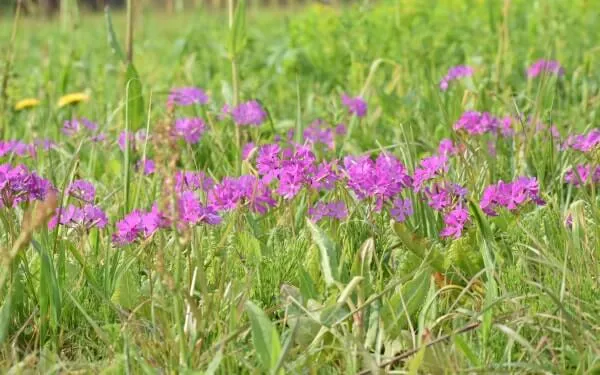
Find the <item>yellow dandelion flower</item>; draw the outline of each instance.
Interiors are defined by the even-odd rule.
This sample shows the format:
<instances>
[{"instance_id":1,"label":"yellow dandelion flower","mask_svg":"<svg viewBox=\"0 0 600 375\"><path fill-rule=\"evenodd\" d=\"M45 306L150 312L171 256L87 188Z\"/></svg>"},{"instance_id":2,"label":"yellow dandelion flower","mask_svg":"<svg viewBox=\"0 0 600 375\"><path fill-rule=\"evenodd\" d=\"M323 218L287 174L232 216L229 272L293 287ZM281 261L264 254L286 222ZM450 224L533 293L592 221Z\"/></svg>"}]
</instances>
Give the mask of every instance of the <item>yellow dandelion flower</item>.
<instances>
[{"instance_id":1,"label":"yellow dandelion flower","mask_svg":"<svg viewBox=\"0 0 600 375\"><path fill-rule=\"evenodd\" d=\"M87 93L81 92L77 92L79 93L73 93L65 95L59 98L58 105L59 108L61 108L68 105L75 104L89 100L89 96Z\"/></svg>"},{"instance_id":2,"label":"yellow dandelion flower","mask_svg":"<svg viewBox=\"0 0 600 375\"><path fill-rule=\"evenodd\" d=\"M32 108L37 106L41 103L38 99L34 98L27 98L21 100L16 103L14 107L16 111L19 111L25 109Z\"/></svg>"}]
</instances>

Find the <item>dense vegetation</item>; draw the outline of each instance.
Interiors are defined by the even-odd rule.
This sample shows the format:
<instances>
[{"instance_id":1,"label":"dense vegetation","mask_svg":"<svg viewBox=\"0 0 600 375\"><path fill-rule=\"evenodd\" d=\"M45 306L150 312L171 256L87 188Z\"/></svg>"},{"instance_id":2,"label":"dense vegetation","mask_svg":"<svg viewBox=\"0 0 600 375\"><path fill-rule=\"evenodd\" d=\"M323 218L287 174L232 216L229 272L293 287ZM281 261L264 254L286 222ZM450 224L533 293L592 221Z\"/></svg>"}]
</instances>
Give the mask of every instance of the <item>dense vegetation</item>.
<instances>
[{"instance_id":1,"label":"dense vegetation","mask_svg":"<svg viewBox=\"0 0 600 375\"><path fill-rule=\"evenodd\" d=\"M133 49L124 46L125 17L81 15L64 23L4 19L0 25L5 47L0 104L0 226L0 359L2 371L138 373L443 373L472 372L595 373L600 371L600 213L596 188L600 178L600 33L600 3L589 1L452 1L367 2L342 9L317 4L291 13L240 7L230 15L200 11L166 18L145 10L136 15Z\"/></svg>"}]
</instances>

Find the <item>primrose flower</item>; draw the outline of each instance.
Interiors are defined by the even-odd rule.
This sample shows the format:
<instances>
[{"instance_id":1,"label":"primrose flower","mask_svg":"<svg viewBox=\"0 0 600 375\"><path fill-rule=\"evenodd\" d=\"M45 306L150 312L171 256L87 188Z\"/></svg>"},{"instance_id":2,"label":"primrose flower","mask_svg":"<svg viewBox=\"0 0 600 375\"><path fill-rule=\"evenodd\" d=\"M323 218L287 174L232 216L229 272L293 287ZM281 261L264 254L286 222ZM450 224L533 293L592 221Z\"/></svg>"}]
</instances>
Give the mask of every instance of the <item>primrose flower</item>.
<instances>
[{"instance_id":1,"label":"primrose flower","mask_svg":"<svg viewBox=\"0 0 600 375\"><path fill-rule=\"evenodd\" d=\"M156 165L153 159L145 159L143 160L139 160L136 164L136 169L138 170L142 170L143 174L147 176L154 174L156 170Z\"/></svg>"},{"instance_id":2,"label":"primrose flower","mask_svg":"<svg viewBox=\"0 0 600 375\"><path fill-rule=\"evenodd\" d=\"M103 210L98 207L91 204L86 204L85 206L81 207L70 205L62 209L57 209L55 215L50 220L48 224L48 229L52 230L53 229L60 225L73 228L81 228L87 231L94 227L102 229L107 225L108 220Z\"/></svg>"},{"instance_id":3,"label":"primrose flower","mask_svg":"<svg viewBox=\"0 0 600 375\"><path fill-rule=\"evenodd\" d=\"M447 73L444 78L440 81L440 88L442 91L446 91L450 82L454 80L457 80L461 78L468 77L472 76L473 70L471 67L463 65L459 65L449 69Z\"/></svg>"},{"instance_id":4,"label":"primrose flower","mask_svg":"<svg viewBox=\"0 0 600 375\"><path fill-rule=\"evenodd\" d=\"M206 125L204 121L200 118L180 118L175 121L174 128L172 134L177 137L184 139L186 143L190 144L194 144L198 143L202 136L206 131Z\"/></svg>"},{"instance_id":5,"label":"primrose flower","mask_svg":"<svg viewBox=\"0 0 600 375\"><path fill-rule=\"evenodd\" d=\"M143 142L145 142L148 137L145 129L142 129L134 133L130 132L124 131L120 133L118 140L118 144L120 149L124 151L126 147L127 142L131 150L136 151L141 147Z\"/></svg>"},{"instance_id":6,"label":"primrose flower","mask_svg":"<svg viewBox=\"0 0 600 375\"><path fill-rule=\"evenodd\" d=\"M354 115L358 117L365 117L367 110L367 104L365 100L359 96L351 97L344 93L341 97L342 104L347 108L349 113Z\"/></svg>"},{"instance_id":7,"label":"primrose flower","mask_svg":"<svg viewBox=\"0 0 600 375\"><path fill-rule=\"evenodd\" d=\"M305 140L309 143L314 145L320 143L327 146L330 149L334 149L334 135L332 129L328 128L323 120L319 119L314 121L304 130L303 135Z\"/></svg>"},{"instance_id":8,"label":"primrose flower","mask_svg":"<svg viewBox=\"0 0 600 375\"><path fill-rule=\"evenodd\" d=\"M588 153L593 151L597 149L600 145L600 129L596 128L585 134L573 135L568 137L565 146L570 148L584 153Z\"/></svg>"},{"instance_id":9,"label":"primrose flower","mask_svg":"<svg viewBox=\"0 0 600 375\"><path fill-rule=\"evenodd\" d=\"M167 100L167 106L171 108L175 106L188 106L196 104L207 104L209 100L208 95L202 89L195 87L182 87L178 88L174 88L171 90Z\"/></svg>"},{"instance_id":10,"label":"primrose flower","mask_svg":"<svg viewBox=\"0 0 600 375\"><path fill-rule=\"evenodd\" d=\"M438 176L440 176L448 172L449 167L448 162L448 157L445 155L433 155L433 156L425 158L420 161L419 167L415 169L413 177L413 186L416 191L420 191L423 187L424 183Z\"/></svg>"},{"instance_id":11,"label":"primrose flower","mask_svg":"<svg viewBox=\"0 0 600 375\"><path fill-rule=\"evenodd\" d=\"M116 223L116 233L113 234L112 241L116 246L124 246L132 243L138 240L145 240L154 234L158 229L170 227L170 222L162 212L158 208L156 204L155 204L150 211L146 212L139 210L135 210L126 215L124 218Z\"/></svg>"},{"instance_id":12,"label":"primrose flower","mask_svg":"<svg viewBox=\"0 0 600 375\"><path fill-rule=\"evenodd\" d=\"M31 144L28 144L18 140L10 140L6 141L0 141L0 157L7 155L11 156L14 155L19 156L23 156L36 157L37 154L35 145Z\"/></svg>"},{"instance_id":13,"label":"primrose flower","mask_svg":"<svg viewBox=\"0 0 600 375\"><path fill-rule=\"evenodd\" d=\"M74 180L67 189L67 193L73 197L77 199L81 200L85 202L91 203L95 200L96 190L94 186L91 182L84 180Z\"/></svg>"},{"instance_id":14,"label":"primrose flower","mask_svg":"<svg viewBox=\"0 0 600 375\"><path fill-rule=\"evenodd\" d=\"M98 128L97 124L85 118L75 119L65 121L63 124L62 132L68 136L73 136L83 130L87 130L91 132L95 132Z\"/></svg>"},{"instance_id":15,"label":"primrose flower","mask_svg":"<svg viewBox=\"0 0 600 375\"><path fill-rule=\"evenodd\" d=\"M177 203L179 218L183 224L197 224L204 223L212 225L216 225L221 222L221 218L217 213L215 209L212 205L204 205L199 201L194 192L188 191L184 191L180 196Z\"/></svg>"},{"instance_id":16,"label":"primrose flower","mask_svg":"<svg viewBox=\"0 0 600 375\"><path fill-rule=\"evenodd\" d=\"M548 60L540 59L533 63L527 70L527 76L530 78L534 78L538 76L543 73L550 73L554 74L558 76L563 76L565 72L558 61L552 60Z\"/></svg>"},{"instance_id":17,"label":"primrose flower","mask_svg":"<svg viewBox=\"0 0 600 375\"><path fill-rule=\"evenodd\" d=\"M484 191L480 204L483 211L489 216L498 216L497 210L500 206L510 211L515 211L521 206L531 202L537 205L544 205L545 203L539 196L539 185L535 177L530 178L525 176L521 176L514 181L507 183L500 181L496 184L488 186Z\"/></svg>"},{"instance_id":18,"label":"primrose flower","mask_svg":"<svg viewBox=\"0 0 600 375\"><path fill-rule=\"evenodd\" d=\"M348 215L348 211L344 202L340 201L335 201L327 203L320 202L315 205L308 210L309 215L311 219L315 223L326 217L335 218L333 219L341 220L345 219Z\"/></svg>"},{"instance_id":19,"label":"primrose flower","mask_svg":"<svg viewBox=\"0 0 600 375\"><path fill-rule=\"evenodd\" d=\"M214 187L215 183L213 179L201 171L193 172L195 171L177 171L175 175L175 190L178 192L191 191L195 191L200 190L206 192L210 191Z\"/></svg>"},{"instance_id":20,"label":"primrose flower","mask_svg":"<svg viewBox=\"0 0 600 375\"><path fill-rule=\"evenodd\" d=\"M6 207L11 208L23 202L28 202L36 200L44 200L48 193L55 189L50 182L31 172L23 165L19 165L15 167L9 164L2 164L0 167L0 207Z\"/></svg>"},{"instance_id":21,"label":"primrose flower","mask_svg":"<svg viewBox=\"0 0 600 375\"><path fill-rule=\"evenodd\" d=\"M394 199L392 208L390 209L390 213L393 218L398 222L404 222L407 218L413 214L413 207L411 199L402 199L398 197Z\"/></svg>"},{"instance_id":22,"label":"primrose flower","mask_svg":"<svg viewBox=\"0 0 600 375\"><path fill-rule=\"evenodd\" d=\"M591 181L591 182L595 184L600 182L600 166L592 167L594 166L581 164L574 168L570 168L565 175L565 181L568 183L577 187L585 184Z\"/></svg>"},{"instance_id":23,"label":"primrose flower","mask_svg":"<svg viewBox=\"0 0 600 375\"><path fill-rule=\"evenodd\" d=\"M442 237L447 237L460 238L465 225L470 221L470 216L468 210L464 208L462 204L460 204L454 208L454 209L444 216L444 222L445 226L439 235Z\"/></svg>"},{"instance_id":24,"label":"primrose flower","mask_svg":"<svg viewBox=\"0 0 600 375\"><path fill-rule=\"evenodd\" d=\"M267 119L267 114L257 100L252 100L247 102L239 104L239 105L231 110L231 114L235 123L240 126L259 126Z\"/></svg>"}]
</instances>

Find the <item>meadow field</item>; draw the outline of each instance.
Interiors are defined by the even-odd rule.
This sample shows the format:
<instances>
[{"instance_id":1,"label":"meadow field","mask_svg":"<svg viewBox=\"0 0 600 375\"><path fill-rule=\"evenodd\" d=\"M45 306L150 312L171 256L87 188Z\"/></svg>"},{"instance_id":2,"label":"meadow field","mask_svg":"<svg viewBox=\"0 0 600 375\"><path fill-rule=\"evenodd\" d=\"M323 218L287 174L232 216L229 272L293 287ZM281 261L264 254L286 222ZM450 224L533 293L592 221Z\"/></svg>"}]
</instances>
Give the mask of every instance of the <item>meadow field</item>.
<instances>
[{"instance_id":1,"label":"meadow field","mask_svg":"<svg viewBox=\"0 0 600 375\"><path fill-rule=\"evenodd\" d=\"M286 9L264 9L241 0L224 10L195 9L172 15L148 8L134 9L132 28L124 11L89 14L72 10L70 16L45 21L23 13L0 18L1 51L0 79L0 373L203 374L446 374L463 373L600 374L600 148L600 2L587 0L384 0L335 6L317 2Z\"/></svg>"}]
</instances>

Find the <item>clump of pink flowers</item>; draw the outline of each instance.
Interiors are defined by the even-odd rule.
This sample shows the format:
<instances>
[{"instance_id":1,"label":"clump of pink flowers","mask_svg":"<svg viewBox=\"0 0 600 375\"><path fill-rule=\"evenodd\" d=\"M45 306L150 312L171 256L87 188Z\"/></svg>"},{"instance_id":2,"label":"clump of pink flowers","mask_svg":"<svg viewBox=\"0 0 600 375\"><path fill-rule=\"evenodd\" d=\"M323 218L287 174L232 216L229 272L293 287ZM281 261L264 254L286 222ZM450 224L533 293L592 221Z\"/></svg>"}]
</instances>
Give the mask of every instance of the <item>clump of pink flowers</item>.
<instances>
[{"instance_id":1,"label":"clump of pink flowers","mask_svg":"<svg viewBox=\"0 0 600 375\"><path fill-rule=\"evenodd\" d=\"M494 116L488 112L466 111L461 116L457 122L453 126L455 131L461 131L471 135L480 135L488 133L499 134L505 136L509 136L513 134L512 123L513 120L509 116L501 118Z\"/></svg>"},{"instance_id":2,"label":"clump of pink flowers","mask_svg":"<svg viewBox=\"0 0 600 375\"><path fill-rule=\"evenodd\" d=\"M56 210L56 214L51 218L48 224L48 228L51 230L61 225L71 228L81 229L87 231L95 227L102 229L107 225L108 220L103 210L96 206L91 204L86 204L82 207L70 205L64 208Z\"/></svg>"},{"instance_id":3,"label":"clump of pink flowers","mask_svg":"<svg viewBox=\"0 0 600 375\"><path fill-rule=\"evenodd\" d=\"M590 182L597 184L600 180L600 167L589 165L581 164L573 168L572 168L566 172L565 177L565 181L570 184L578 187L586 184Z\"/></svg>"},{"instance_id":4,"label":"clump of pink flowers","mask_svg":"<svg viewBox=\"0 0 600 375\"><path fill-rule=\"evenodd\" d=\"M154 234L158 229L169 227L170 223L166 216L159 210L157 205L155 204L150 211L135 210L126 215L124 218L116 223L116 232L113 234L112 239L113 243L118 246L122 246L133 243L138 240L145 240Z\"/></svg>"},{"instance_id":5,"label":"clump of pink flowers","mask_svg":"<svg viewBox=\"0 0 600 375\"><path fill-rule=\"evenodd\" d=\"M200 118L180 118L175 121L174 128L172 129L172 133L176 138L184 139L186 143L191 144L195 144L199 142L202 136L206 131L206 125L204 121Z\"/></svg>"},{"instance_id":6,"label":"clump of pink flowers","mask_svg":"<svg viewBox=\"0 0 600 375\"><path fill-rule=\"evenodd\" d=\"M591 152L597 149L600 145L600 129L593 129L587 133L574 135L568 137L565 146L566 147L585 153Z\"/></svg>"},{"instance_id":7,"label":"clump of pink flowers","mask_svg":"<svg viewBox=\"0 0 600 375\"><path fill-rule=\"evenodd\" d=\"M340 201L334 201L330 202L319 202L309 209L308 213L312 221L318 222L324 218L327 217L339 220L345 219L348 215L348 211L344 202Z\"/></svg>"},{"instance_id":8,"label":"clump of pink flowers","mask_svg":"<svg viewBox=\"0 0 600 375\"><path fill-rule=\"evenodd\" d=\"M174 88L171 90L167 100L167 106L171 108L175 106L188 106L196 104L208 104L209 98L205 91L199 88L195 87L181 87L179 88Z\"/></svg>"},{"instance_id":9,"label":"clump of pink flowers","mask_svg":"<svg viewBox=\"0 0 600 375\"><path fill-rule=\"evenodd\" d=\"M239 126L252 126L256 127L261 125L267 118L267 114L259 102L255 100L251 100L240 104L231 110L226 104L223 108L224 114L230 114L232 117L234 122Z\"/></svg>"},{"instance_id":10,"label":"clump of pink flowers","mask_svg":"<svg viewBox=\"0 0 600 375\"><path fill-rule=\"evenodd\" d=\"M497 216L499 207L511 211L515 211L519 208L529 203L537 205L544 205L545 201L539 196L539 185L537 179L533 177L520 176L514 182L506 182L500 181L493 185L488 186L484 191L480 203L481 208L488 216Z\"/></svg>"},{"instance_id":11,"label":"clump of pink flowers","mask_svg":"<svg viewBox=\"0 0 600 375\"><path fill-rule=\"evenodd\" d=\"M44 200L48 193L55 189L49 181L28 170L24 165L13 166L9 164L2 164L0 167L0 207L12 208L21 203L37 200Z\"/></svg>"},{"instance_id":12,"label":"clump of pink flowers","mask_svg":"<svg viewBox=\"0 0 600 375\"><path fill-rule=\"evenodd\" d=\"M473 73L473 69L471 67L464 65L457 65L459 66L452 67L448 70L447 74L441 79L439 86L442 91L446 91L448 88L450 82L456 80L466 77L470 77Z\"/></svg>"},{"instance_id":13,"label":"clump of pink flowers","mask_svg":"<svg viewBox=\"0 0 600 375\"><path fill-rule=\"evenodd\" d=\"M554 60L549 60L541 59L534 62L527 70L527 76L530 78L534 78L538 76L543 73L550 73L559 76L563 76L565 72L563 68L558 61Z\"/></svg>"},{"instance_id":14,"label":"clump of pink flowers","mask_svg":"<svg viewBox=\"0 0 600 375\"><path fill-rule=\"evenodd\" d=\"M365 117L367 110L367 103L361 96L351 97L344 93L341 97L342 104L346 107L349 113L355 116L360 117Z\"/></svg>"}]
</instances>

